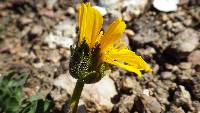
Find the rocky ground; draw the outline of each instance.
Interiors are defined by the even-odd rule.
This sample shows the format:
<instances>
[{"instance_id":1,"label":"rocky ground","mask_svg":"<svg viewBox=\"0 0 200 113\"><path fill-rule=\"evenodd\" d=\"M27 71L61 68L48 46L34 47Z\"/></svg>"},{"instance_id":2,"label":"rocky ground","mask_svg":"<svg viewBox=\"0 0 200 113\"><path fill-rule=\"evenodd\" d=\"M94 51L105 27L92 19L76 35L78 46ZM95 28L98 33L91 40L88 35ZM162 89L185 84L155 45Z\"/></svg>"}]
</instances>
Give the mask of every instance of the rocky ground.
<instances>
[{"instance_id":1,"label":"rocky ground","mask_svg":"<svg viewBox=\"0 0 200 113\"><path fill-rule=\"evenodd\" d=\"M117 0L99 1L92 1L93 5L101 6L100 12L104 13L104 28L117 17L120 16L126 21L127 28L123 37L131 49L144 58L153 69L153 74L148 74L144 73L143 79L138 79L131 73L116 67L112 67L112 73L104 78L99 82L95 84L86 85L83 92L80 102L80 112L97 113L200 113L200 2L197 0L180 0L176 9L176 5L169 10L161 9L149 0ZM79 1L53 0L2 0L0 3L0 76L12 70L20 72L25 72L29 74L28 80L23 90L25 98L36 94L39 92L45 95L49 95L53 100L55 105L52 110L59 113L65 111L66 105L75 84L75 80L69 75L68 69L68 65L70 54L69 47L76 39L76 15Z\"/></svg>"}]
</instances>

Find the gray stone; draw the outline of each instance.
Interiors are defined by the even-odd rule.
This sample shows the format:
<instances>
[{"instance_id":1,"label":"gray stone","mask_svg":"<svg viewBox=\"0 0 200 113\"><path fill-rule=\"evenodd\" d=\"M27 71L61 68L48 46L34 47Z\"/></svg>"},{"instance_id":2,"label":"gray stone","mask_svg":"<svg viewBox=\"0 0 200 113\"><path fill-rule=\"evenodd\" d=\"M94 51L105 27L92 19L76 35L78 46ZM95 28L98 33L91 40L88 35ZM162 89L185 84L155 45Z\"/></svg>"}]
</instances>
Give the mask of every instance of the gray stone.
<instances>
[{"instance_id":1,"label":"gray stone","mask_svg":"<svg viewBox=\"0 0 200 113\"><path fill-rule=\"evenodd\" d=\"M174 36L174 39L172 43L172 48L173 48L180 52L190 52L192 51L198 46L199 42L199 34L195 31L192 29L185 29L184 31L179 33L175 38Z\"/></svg>"},{"instance_id":2,"label":"gray stone","mask_svg":"<svg viewBox=\"0 0 200 113\"><path fill-rule=\"evenodd\" d=\"M186 90L184 86L180 85L179 85L174 94L174 99L175 103L177 106L181 106L188 110L193 110L194 108L192 106L191 96L189 92L189 91Z\"/></svg>"},{"instance_id":3,"label":"gray stone","mask_svg":"<svg viewBox=\"0 0 200 113\"><path fill-rule=\"evenodd\" d=\"M175 78L175 77L172 76L176 76L171 73L173 72L165 71L161 73L161 78L165 80L167 79L171 80Z\"/></svg>"},{"instance_id":4,"label":"gray stone","mask_svg":"<svg viewBox=\"0 0 200 113\"><path fill-rule=\"evenodd\" d=\"M194 65L200 65L200 50L195 50L197 51L193 51L188 57L188 61L192 63Z\"/></svg>"},{"instance_id":5,"label":"gray stone","mask_svg":"<svg viewBox=\"0 0 200 113\"><path fill-rule=\"evenodd\" d=\"M182 62L179 64L179 68L183 70L188 70L192 68L192 64L189 62Z\"/></svg>"},{"instance_id":6,"label":"gray stone","mask_svg":"<svg viewBox=\"0 0 200 113\"><path fill-rule=\"evenodd\" d=\"M137 110L142 113L161 113L161 106L159 102L158 102L156 98L150 96L144 95L140 96L142 97L137 97L136 102L135 100L136 108Z\"/></svg>"},{"instance_id":7,"label":"gray stone","mask_svg":"<svg viewBox=\"0 0 200 113\"><path fill-rule=\"evenodd\" d=\"M133 107L134 103L135 95L130 95L132 96L123 96L120 98L119 107L119 113L130 113L130 112Z\"/></svg>"},{"instance_id":8,"label":"gray stone","mask_svg":"<svg viewBox=\"0 0 200 113\"><path fill-rule=\"evenodd\" d=\"M127 9L122 13L122 15L123 19L127 21L130 21L133 17L137 17L138 16L142 13L143 13L147 6L149 2L148 0L124 0L122 3L122 7Z\"/></svg>"},{"instance_id":9,"label":"gray stone","mask_svg":"<svg viewBox=\"0 0 200 113\"><path fill-rule=\"evenodd\" d=\"M142 93L141 86L140 86L138 81L133 77L124 77L121 82L122 82L122 86L121 90L123 90L125 92L130 93L131 92L135 94L138 93Z\"/></svg>"}]
</instances>

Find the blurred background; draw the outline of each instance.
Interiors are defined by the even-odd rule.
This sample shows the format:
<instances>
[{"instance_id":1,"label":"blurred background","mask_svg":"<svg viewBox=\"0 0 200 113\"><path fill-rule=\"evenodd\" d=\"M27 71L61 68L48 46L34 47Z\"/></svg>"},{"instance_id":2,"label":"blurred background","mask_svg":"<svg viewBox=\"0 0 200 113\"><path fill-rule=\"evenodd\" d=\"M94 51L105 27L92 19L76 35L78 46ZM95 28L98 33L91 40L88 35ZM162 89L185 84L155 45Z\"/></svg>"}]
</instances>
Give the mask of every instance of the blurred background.
<instances>
[{"instance_id":1,"label":"blurred background","mask_svg":"<svg viewBox=\"0 0 200 113\"><path fill-rule=\"evenodd\" d=\"M85 85L80 102L79 112L82 113L200 113L200 0L91 0L92 5L104 15L104 29L114 20L118 17L122 17L127 25L123 38L131 50L142 56L149 64L153 70L152 74L143 73L143 79L137 79L134 74L113 66L111 76L106 76L99 82L95 84ZM45 113L49 112L58 113L65 113L67 106L67 102L70 98L76 81L69 75L68 66L70 55L70 47L77 39L77 21L78 7L83 1L77 0L0 0L0 95L0 112L13 113L17 113L23 111L22 113Z\"/></svg>"}]
</instances>

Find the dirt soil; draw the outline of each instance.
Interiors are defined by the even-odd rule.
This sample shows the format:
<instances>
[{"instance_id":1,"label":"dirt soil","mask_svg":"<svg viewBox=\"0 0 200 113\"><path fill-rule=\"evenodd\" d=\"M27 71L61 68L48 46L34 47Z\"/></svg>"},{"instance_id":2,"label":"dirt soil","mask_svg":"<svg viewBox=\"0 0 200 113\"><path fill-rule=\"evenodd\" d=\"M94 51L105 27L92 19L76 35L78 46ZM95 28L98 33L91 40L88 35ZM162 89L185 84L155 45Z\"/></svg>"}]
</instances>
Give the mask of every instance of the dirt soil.
<instances>
[{"instance_id":1,"label":"dirt soil","mask_svg":"<svg viewBox=\"0 0 200 113\"><path fill-rule=\"evenodd\" d=\"M92 101L85 102L83 105L85 110L89 113L170 113L200 113L200 5L187 2L179 5L177 11L168 13L159 11L150 5L139 15L126 22L127 26L124 36L130 48L145 59L153 69L153 74L144 73L143 79L137 79L134 74L115 67L114 68L110 77L114 82L117 93L110 101L113 107L109 110L106 108L97 105L93 105ZM24 89L25 98L36 94L41 91L44 95L50 95L53 99L55 103L54 112L61 112L66 100L70 98L70 94L64 89L56 86L54 82L60 75L68 72L68 64L70 56L69 46L76 38L76 23L77 5L78 1L55 0L55 4L52 0L48 2L41 0L4 0L0 2L0 76L12 70L20 72L25 72L29 74L28 80ZM114 19L111 13L104 16L105 20L105 26ZM55 36L61 36L60 41L55 40ZM62 35L69 38L62 39ZM66 24L63 28L62 22ZM73 26L74 30L69 29ZM63 44L62 41L68 41Z\"/></svg>"}]
</instances>

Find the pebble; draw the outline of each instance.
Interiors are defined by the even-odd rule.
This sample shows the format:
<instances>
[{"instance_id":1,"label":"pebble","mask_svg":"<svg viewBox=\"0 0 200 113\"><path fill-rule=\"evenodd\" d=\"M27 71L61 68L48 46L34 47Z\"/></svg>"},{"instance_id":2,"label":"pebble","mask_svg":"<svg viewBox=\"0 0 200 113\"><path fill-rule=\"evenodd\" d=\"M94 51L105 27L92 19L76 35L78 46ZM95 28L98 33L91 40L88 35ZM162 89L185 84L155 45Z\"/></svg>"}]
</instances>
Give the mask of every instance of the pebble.
<instances>
[{"instance_id":1,"label":"pebble","mask_svg":"<svg viewBox=\"0 0 200 113\"><path fill-rule=\"evenodd\" d=\"M200 50L195 50L197 51L194 51L191 53L190 54L188 57L188 61L192 63L192 65L200 65Z\"/></svg>"},{"instance_id":2,"label":"pebble","mask_svg":"<svg viewBox=\"0 0 200 113\"><path fill-rule=\"evenodd\" d=\"M165 80L168 80L166 79L171 80L175 79L175 75L172 74L172 72L166 71L165 71L161 73L161 78Z\"/></svg>"},{"instance_id":3,"label":"pebble","mask_svg":"<svg viewBox=\"0 0 200 113\"><path fill-rule=\"evenodd\" d=\"M182 32L181 32L177 35L176 36L175 38L174 36L174 41L172 43L172 48L175 48L177 51L182 52L191 52L198 46L199 42L199 36L196 31L195 31L192 29L188 29L190 28L186 29Z\"/></svg>"},{"instance_id":4,"label":"pebble","mask_svg":"<svg viewBox=\"0 0 200 113\"><path fill-rule=\"evenodd\" d=\"M179 64L179 68L183 70L188 70L192 68L192 64L189 62L182 62Z\"/></svg>"},{"instance_id":5,"label":"pebble","mask_svg":"<svg viewBox=\"0 0 200 113\"><path fill-rule=\"evenodd\" d=\"M179 85L174 94L174 99L175 103L177 106L181 106L188 110L193 110L194 108L192 106L191 96L189 92L189 91L186 90L184 86L180 85Z\"/></svg>"},{"instance_id":6,"label":"pebble","mask_svg":"<svg viewBox=\"0 0 200 113\"><path fill-rule=\"evenodd\" d=\"M135 95L127 96L123 95L120 99L119 106L119 113L130 113L132 108L133 108L134 102L134 100L136 96Z\"/></svg>"},{"instance_id":7,"label":"pebble","mask_svg":"<svg viewBox=\"0 0 200 113\"><path fill-rule=\"evenodd\" d=\"M46 58L54 62L55 63L59 62L60 58L61 60L61 55L60 55L58 50L51 50L51 51L48 56L50 57Z\"/></svg>"},{"instance_id":8,"label":"pebble","mask_svg":"<svg viewBox=\"0 0 200 113\"><path fill-rule=\"evenodd\" d=\"M135 17L139 16L140 14L144 12L145 9L146 11L146 8L149 2L147 1L149 0L124 0L122 3L122 7L126 9L122 14L122 16L125 21L129 21Z\"/></svg>"},{"instance_id":9,"label":"pebble","mask_svg":"<svg viewBox=\"0 0 200 113\"><path fill-rule=\"evenodd\" d=\"M72 38L59 36L55 35L54 36L51 32L44 40L44 43L46 43L50 46L48 47L53 49L57 47L58 46L65 48L68 48L69 50L70 47L74 42Z\"/></svg>"},{"instance_id":10,"label":"pebble","mask_svg":"<svg viewBox=\"0 0 200 113\"><path fill-rule=\"evenodd\" d=\"M74 43L74 38L76 37L76 33L75 29L76 27L76 23L73 21L69 19L65 19L67 20L61 22L56 26L55 26L54 30L55 28L54 32L52 32L47 36L44 38L44 43L47 43L50 48L56 48L57 46L65 48L68 48L69 50L70 46Z\"/></svg>"},{"instance_id":11,"label":"pebble","mask_svg":"<svg viewBox=\"0 0 200 113\"><path fill-rule=\"evenodd\" d=\"M32 23L34 21L31 19L26 17L21 17L23 18L20 18L19 22L21 23L19 24L26 25Z\"/></svg>"},{"instance_id":12,"label":"pebble","mask_svg":"<svg viewBox=\"0 0 200 113\"><path fill-rule=\"evenodd\" d=\"M161 86L158 87L158 83L157 86L157 88L155 90L155 94L157 95L157 99L158 99L160 103L165 104L169 104L169 102L167 98L169 97L169 95L168 90L164 89L165 88L160 88Z\"/></svg>"},{"instance_id":13,"label":"pebble","mask_svg":"<svg viewBox=\"0 0 200 113\"><path fill-rule=\"evenodd\" d=\"M68 7L67 9L67 13L74 16L76 15L75 9L72 7Z\"/></svg>"},{"instance_id":14,"label":"pebble","mask_svg":"<svg viewBox=\"0 0 200 113\"><path fill-rule=\"evenodd\" d=\"M52 9L55 4L56 4L58 0L46 0L47 7L48 9Z\"/></svg>"},{"instance_id":15,"label":"pebble","mask_svg":"<svg viewBox=\"0 0 200 113\"><path fill-rule=\"evenodd\" d=\"M36 63L33 63L33 66L36 68L42 68L44 65L44 63L40 62Z\"/></svg>"},{"instance_id":16,"label":"pebble","mask_svg":"<svg viewBox=\"0 0 200 113\"><path fill-rule=\"evenodd\" d=\"M143 113L161 113L161 106L159 102L158 102L156 98L150 96L144 95L140 96L142 97L137 97L135 102L136 108L138 111L138 112Z\"/></svg>"},{"instance_id":17,"label":"pebble","mask_svg":"<svg viewBox=\"0 0 200 113\"><path fill-rule=\"evenodd\" d=\"M179 60L187 59L188 55L198 47L199 43L199 38L200 40L198 32L190 28L186 28L185 30L179 33L174 37L173 38L171 43L164 52L164 54L169 55L167 56L172 58L170 59L168 59L175 62Z\"/></svg>"},{"instance_id":18,"label":"pebble","mask_svg":"<svg viewBox=\"0 0 200 113\"><path fill-rule=\"evenodd\" d=\"M144 89L143 92L144 95L150 96L150 90L148 89Z\"/></svg>"},{"instance_id":19,"label":"pebble","mask_svg":"<svg viewBox=\"0 0 200 113\"><path fill-rule=\"evenodd\" d=\"M131 93L129 92L136 93L142 93L141 86L140 86L138 81L133 77L127 77L123 78L124 79L120 82L122 82L122 89L121 90L127 93Z\"/></svg>"},{"instance_id":20,"label":"pebble","mask_svg":"<svg viewBox=\"0 0 200 113\"><path fill-rule=\"evenodd\" d=\"M153 57L154 54L156 54L156 50L152 47L148 47L148 48L143 49L145 48L137 49L136 53L140 54L142 56L148 56Z\"/></svg>"},{"instance_id":21,"label":"pebble","mask_svg":"<svg viewBox=\"0 0 200 113\"><path fill-rule=\"evenodd\" d=\"M142 31L134 36L135 37L132 37L134 41L135 41L141 44L152 42L159 40L159 34L154 32L153 31L149 29L150 30L146 30L142 32Z\"/></svg>"},{"instance_id":22,"label":"pebble","mask_svg":"<svg viewBox=\"0 0 200 113\"><path fill-rule=\"evenodd\" d=\"M76 36L76 22L75 21L68 18L66 19L65 20L60 22L59 24L55 26L55 32L57 35L61 35L71 38L75 38Z\"/></svg>"},{"instance_id":23,"label":"pebble","mask_svg":"<svg viewBox=\"0 0 200 113\"><path fill-rule=\"evenodd\" d=\"M130 29L126 29L125 32L129 38L130 37L131 37L135 35L135 32L134 31Z\"/></svg>"},{"instance_id":24,"label":"pebble","mask_svg":"<svg viewBox=\"0 0 200 113\"><path fill-rule=\"evenodd\" d=\"M43 27L39 25L34 25L36 26L33 26L31 30L31 34L34 35L40 36L41 35L43 31Z\"/></svg>"},{"instance_id":25,"label":"pebble","mask_svg":"<svg viewBox=\"0 0 200 113\"><path fill-rule=\"evenodd\" d=\"M99 1L101 5L108 7L111 5L118 4L119 2L119 0L101 0Z\"/></svg>"},{"instance_id":26,"label":"pebble","mask_svg":"<svg viewBox=\"0 0 200 113\"><path fill-rule=\"evenodd\" d=\"M39 10L39 14L42 16L45 16L50 18L54 18L56 13L52 10L42 9L43 10Z\"/></svg>"},{"instance_id":27,"label":"pebble","mask_svg":"<svg viewBox=\"0 0 200 113\"><path fill-rule=\"evenodd\" d=\"M160 11L166 12L170 12L175 11L177 10L177 6L179 2L179 0L154 0L153 2L153 6Z\"/></svg>"}]
</instances>

